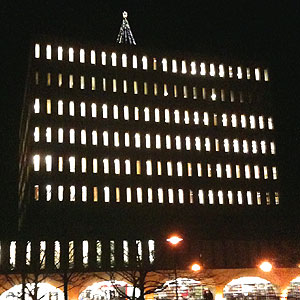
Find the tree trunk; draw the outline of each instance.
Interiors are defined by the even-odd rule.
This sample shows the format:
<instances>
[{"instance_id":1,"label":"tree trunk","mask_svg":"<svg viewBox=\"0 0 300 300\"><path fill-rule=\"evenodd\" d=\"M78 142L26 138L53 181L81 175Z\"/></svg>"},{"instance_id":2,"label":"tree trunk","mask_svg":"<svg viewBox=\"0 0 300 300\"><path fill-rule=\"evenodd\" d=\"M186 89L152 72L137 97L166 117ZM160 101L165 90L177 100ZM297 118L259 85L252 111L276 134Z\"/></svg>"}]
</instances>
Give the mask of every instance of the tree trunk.
<instances>
[{"instance_id":1,"label":"tree trunk","mask_svg":"<svg viewBox=\"0 0 300 300\"><path fill-rule=\"evenodd\" d=\"M25 278L25 274L23 273L21 274L22 278L22 285L21 296L21 300L25 300L25 284L26 286Z\"/></svg>"}]
</instances>

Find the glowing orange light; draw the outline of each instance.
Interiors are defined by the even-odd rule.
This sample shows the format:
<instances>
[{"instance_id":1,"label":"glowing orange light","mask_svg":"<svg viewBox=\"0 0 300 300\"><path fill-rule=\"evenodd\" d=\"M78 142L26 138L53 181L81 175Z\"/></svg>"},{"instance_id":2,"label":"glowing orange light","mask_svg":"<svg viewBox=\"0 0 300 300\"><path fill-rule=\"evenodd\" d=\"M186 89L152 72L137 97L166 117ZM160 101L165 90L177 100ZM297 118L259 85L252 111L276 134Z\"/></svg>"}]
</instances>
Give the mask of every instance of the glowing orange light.
<instances>
[{"instance_id":1,"label":"glowing orange light","mask_svg":"<svg viewBox=\"0 0 300 300\"><path fill-rule=\"evenodd\" d=\"M191 270L195 272L197 272L201 270L201 265L197 264L199 263L195 263L191 266Z\"/></svg>"},{"instance_id":2,"label":"glowing orange light","mask_svg":"<svg viewBox=\"0 0 300 300\"><path fill-rule=\"evenodd\" d=\"M272 269L272 264L270 262L266 261L265 261L261 263L259 267L260 267L260 269L264 272L270 272Z\"/></svg>"},{"instance_id":3,"label":"glowing orange light","mask_svg":"<svg viewBox=\"0 0 300 300\"><path fill-rule=\"evenodd\" d=\"M184 239L181 238L181 237L174 235L167 239L168 242L175 246Z\"/></svg>"}]
</instances>

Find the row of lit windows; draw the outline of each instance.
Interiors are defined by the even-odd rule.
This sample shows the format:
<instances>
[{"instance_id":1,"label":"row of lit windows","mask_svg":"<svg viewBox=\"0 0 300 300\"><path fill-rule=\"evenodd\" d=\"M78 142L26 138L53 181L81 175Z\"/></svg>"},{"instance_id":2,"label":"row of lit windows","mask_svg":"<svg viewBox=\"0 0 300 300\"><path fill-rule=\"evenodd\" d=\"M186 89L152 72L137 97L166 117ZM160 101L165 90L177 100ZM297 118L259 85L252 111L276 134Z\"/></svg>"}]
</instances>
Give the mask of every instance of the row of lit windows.
<instances>
[{"instance_id":1,"label":"row of lit windows","mask_svg":"<svg viewBox=\"0 0 300 300\"><path fill-rule=\"evenodd\" d=\"M99 135L97 130L92 130L90 136L88 136L91 145L96 146L98 145L98 137L101 138L101 145L108 147L108 146L121 147L134 147L137 149L143 148L150 149L164 149L169 150L174 149L176 150L199 151L203 150L207 152L212 151L230 153L228 152L240 153L238 152L246 153L259 154L257 153L266 154L268 152L273 155L276 153L275 144L272 140L269 145L265 140L259 141L254 140L250 141L245 139L241 140L236 138L231 140L227 138L223 139L204 137L193 137L189 136L183 137L179 135L174 136L168 135L170 134L162 135L158 134L152 135L148 133L144 135L139 133L130 134L128 131L123 134L115 131L111 136L108 131L104 131ZM66 142L66 137L63 135L67 135L68 143L75 144L76 140L76 133L75 129L64 130L63 128L57 128L57 142L62 143ZM53 140L51 126L50 127L45 128L45 141L50 144ZM88 142L87 139L87 131L83 128L80 132L80 143L85 146ZM39 142L41 137L40 127L35 127L33 137L35 142ZM64 134L65 130L68 134Z\"/></svg>"},{"instance_id":2,"label":"row of lit windows","mask_svg":"<svg viewBox=\"0 0 300 300\"><path fill-rule=\"evenodd\" d=\"M258 116L250 115L249 117L244 114L229 114L223 113L218 115L217 113L202 112L196 111L192 112L188 110L152 108L147 107L143 108L137 107L130 107L127 105L122 106L116 105L109 106L106 104L98 105L94 102L88 107L85 102L81 102L78 108L78 115L82 117L87 117L87 115L93 118L97 118L99 116L104 119L112 119L116 120L120 119L125 121L132 120L137 121L154 122L158 123L163 122L165 123L202 125L207 126L211 125L216 126L220 125L224 127L229 127L237 128L237 127L254 129L256 128L263 129L266 127L270 130L274 129L273 121L272 117L265 118L264 116ZM69 101L65 106L63 100L58 100L55 109L58 115L62 115L66 114L66 106L68 107L68 116L75 116L75 106L74 101ZM46 102L45 111L48 115L52 113L53 101L47 98ZM34 112L38 114L41 112L41 106L40 101L37 97L34 102Z\"/></svg>"},{"instance_id":3,"label":"row of lit windows","mask_svg":"<svg viewBox=\"0 0 300 300\"><path fill-rule=\"evenodd\" d=\"M203 62L199 63L195 61L189 62L185 60L168 59L164 57L160 62L155 58L150 58L145 55L138 59L137 55L132 55L132 58L127 56L124 52L121 56L121 66L125 68L130 67L137 69L139 65L144 70L151 69L155 71L159 69L165 72L171 71L172 73L176 73L207 76L225 78L225 77L232 78L242 79L244 78L251 79L252 74L252 70L248 67L244 69L240 66L235 67L229 66L227 67L222 64L217 65L213 63L208 64ZM105 50L100 53L100 61L97 63L96 50L91 50L88 54L82 47L79 51L79 59L76 59L81 63L88 63L88 59L91 65L101 64L103 66L110 64L115 68L118 64L117 53L106 54ZM53 48L49 43L46 47L46 54L45 52L46 59L50 60L54 58L59 61L66 60L73 63L77 57L77 55L72 47L65 50L60 46ZM258 67L254 69L254 77L257 81L261 80L268 81L269 79L267 69L262 70ZM35 44L35 58L41 58L41 51L40 44Z\"/></svg>"},{"instance_id":4,"label":"row of lit windows","mask_svg":"<svg viewBox=\"0 0 300 300\"><path fill-rule=\"evenodd\" d=\"M59 73L57 76L47 72L46 77L46 85L51 86L66 87L71 89L79 87L81 90L88 89L94 91L99 89L105 92L109 91L114 93L121 92L125 94L130 93L135 95L139 94L148 95L160 96L177 98L181 97L186 99L187 98L227 102L237 102L244 103L244 102L253 103L253 93L239 91L211 88L171 84L163 83L164 84L133 81L112 79L112 80L104 78L100 79L96 79L96 77L87 77L82 75L75 78L73 74L65 75L63 81L63 74ZM35 84L38 85L40 84L39 72L35 72Z\"/></svg>"},{"instance_id":5,"label":"row of lit windows","mask_svg":"<svg viewBox=\"0 0 300 300\"><path fill-rule=\"evenodd\" d=\"M133 243L126 240L116 242L112 240L108 241L109 245L108 250L109 248L109 258L110 266L113 267L116 265L116 243L121 243L122 249L122 263L127 266L130 262L130 258L135 256L137 262L144 260L146 260L152 264L154 262L155 248L155 244L154 240L149 240L145 242L138 240L133 241ZM74 266L76 260L75 256L77 252L80 256L81 262L86 268L93 259L90 255L91 247L95 248L95 262L98 267L101 267L103 262L103 242L99 240L90 243L88 240L83 240L80 246L75 244L74 241L69 241L67 249L68 253L68 266L71 270ZM52 261L55 268L60 269L62 262L62 246L60 241L49 242L45 241L40 241L39 246L39 269L46 269L46 263L48 260ZM17 245L17 241L11 241L9 247L9 262L11 269L15 269L16 265ZM25 252L25 264L29 267L32 263L32 243L27 241ZM53 248L52 259L48 256L47 247ZM75 249L76 245L81 248L81 256ZM147 253L147 258L143 257ZM132 257L131 253L135 253ZM49 245L53 243L53 246Z\"/></svg>"},{"instance_id":6,"label":"row of lit windows","mask_svg":"<svg viewBox=\"0 0 300 300\"><path fill-rule=\"evenodd\" d=\"M120 175L121 174L129 175L133 174L140 175L144 174L149 176L156 175L160 176L162 175L183 177L181 176L193 176L193 172L199 177L203 177L203 168L207 168L204 176L221 178L223 177L230 178L234 177L239 178L243 177L249 179L253 176L256 180L261 178L268 179L269 177L269 167L256 165L252 166L248 164L241 166L238 164L233 166L233 171L231 164L223 164L219 163L213 164L209 163L203 164L199 162L194 164L190 162L175 162L169 161L165 162L159 161L145 160L145 162L138 160L131 161L130 159L121 160L118 158L110 160L107 158L102 159L94 158L90 160L83 156L80 160L80 165L81 173L86 173L89 171L95 174L99 173ZM76 161L75 156L71 156L67 159L67 163L65 162L63 157L59 156L57 162L57 170L62 173L64 169L64 164L67 164L68 171L72 173L76 173ZM51 155L45 155L45 170L51 173L53 164ZM34 164L34 171L40 171L40 159L39 155L35 155L33 160ZM274 165L271 169L272 171L272 179L277 180L277 169ZM240 170L244 167L244 173Z\"/></svg>"},{"instance_id":7,"label":"row of lit windows","mask_svg":"<svg viewBox=\"0 0 300 300\"><path fill-rule=\"evenodd\" d=\"M201 189L197 190L196 196L192 190L175 189L158 187L160 188L130 187L126 187L124 190L124 200L128 203L134 202L141 203L151 203L155 202L160 203L178 203L182 204L187 203L191 204L195 203L204 204L225 204L227 203L232 204L236 203L240 205L245 204L251 205L255 204L260 205L263 203L262 194L265 196L266 204L271 204L271 194L275 204L279 204L279 196L278 192L273 193L267 192L266 193L247 191L223 191L221 190L215 191L211 189L206 191ZM75 185L67 186L59 185L57 188L57 198L60 202L64 200L71 201L75 201L77 200L85 202L88 200L88 190L87 186L77 187L77 191ZM101 187L93 186L90 191L94 202L103 201L107 203L112 202L121 202L121 187L116 187L112 188L108 186ZM51 201L53 197L52 185L46 185L45 196L45 201ZM36 201L40 200L40 196L39 185L34 185L34 195Z\"/></svg>"}]
</instances>

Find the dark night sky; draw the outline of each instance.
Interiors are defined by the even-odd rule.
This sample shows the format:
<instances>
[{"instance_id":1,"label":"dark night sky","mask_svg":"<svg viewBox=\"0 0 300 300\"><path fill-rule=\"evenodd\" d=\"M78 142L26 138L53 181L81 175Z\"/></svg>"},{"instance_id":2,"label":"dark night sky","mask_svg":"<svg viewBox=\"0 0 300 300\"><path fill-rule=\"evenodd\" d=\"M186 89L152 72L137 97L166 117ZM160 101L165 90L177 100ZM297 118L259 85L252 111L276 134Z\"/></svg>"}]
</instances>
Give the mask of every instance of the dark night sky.
<instances>
[{"instance_id":1,"label":"dark night sky","mask_svg":"<svg viewBox=\"0 0 300 300\"><path fill-rule=\"evenodd\" d=\"M139 47L187 51L207 56L232 57L253 61L264 61L270 66L275 108L275 123L278 130L278 148L280 164L280 172L286 195L286 201L298 201L297 191L300 183L299 168L300 139L299 102L299 53L300 48L297 44L300 34L300 25L298 20L300 16L299 1L154 1L150 0L114 1L35 1L1 0L0 5L1 85L0 93L1 101L1 154L0 161L1 167L0 200L3 204L0 215L3 224L1 232L5 232L16 214L18 165L18 131L23 99L24 87L28 56L29 40L37 34L47 34L90 41L97 41L112 45L116 39L122 19L121 12L126 9L129 15L128 19L135 38Z\"/></svg>"}]
</instances>

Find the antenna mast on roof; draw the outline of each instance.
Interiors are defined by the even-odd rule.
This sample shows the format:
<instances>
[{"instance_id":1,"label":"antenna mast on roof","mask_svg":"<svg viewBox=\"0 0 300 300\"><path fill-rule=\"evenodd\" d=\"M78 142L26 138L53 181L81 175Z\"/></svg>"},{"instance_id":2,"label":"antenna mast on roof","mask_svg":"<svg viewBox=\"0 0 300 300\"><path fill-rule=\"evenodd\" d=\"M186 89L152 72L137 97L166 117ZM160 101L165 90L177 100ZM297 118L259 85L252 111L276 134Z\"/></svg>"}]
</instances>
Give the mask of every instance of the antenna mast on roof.
<instances>
[{"instance_id":1,"label":"antenna mast on roof","mask_svg":"<svg viewBox=\"0 0 300 300\"><path fill-rule=\"evenodd\" d=\"M124 11L123 14L123 19L117 39L117 43L121 44L125 44L136 45L134 38L129 25L127 18L128 15L126 11Z\"/></svg>"}]
</instances>

